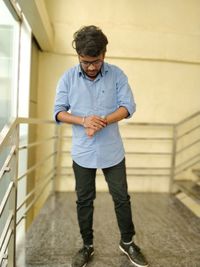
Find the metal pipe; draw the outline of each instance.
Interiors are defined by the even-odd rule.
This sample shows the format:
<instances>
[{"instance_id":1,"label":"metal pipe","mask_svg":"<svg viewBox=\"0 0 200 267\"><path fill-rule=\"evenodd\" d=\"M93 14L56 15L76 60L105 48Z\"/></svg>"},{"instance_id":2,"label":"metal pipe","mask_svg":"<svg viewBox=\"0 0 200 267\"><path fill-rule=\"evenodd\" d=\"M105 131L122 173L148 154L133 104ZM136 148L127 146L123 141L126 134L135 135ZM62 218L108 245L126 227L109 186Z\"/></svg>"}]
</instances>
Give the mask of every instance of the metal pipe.
<instances>
[{"instance_id":1,"label":"metal pipe","mask_svg":"<svg viewBox=\"0 0 200 267\"><path fill-rule=\"evenodd\" d=\"M186 150L200 142L200 139L197 140L186 146L177 151L176 152L177 155Z\"/></svg>"},{"instance_id":2,"label":"metal pipe","mask_svg":"<svg viewBox=\"0 0 200 267\"><path fill-rule=\"evenodd\" d=\"M11 229L9 229L6 239L4 242L3 246L0 252L0 266L1 266L3 261L5 258L5 253L8 247L11 237L13 234L13 230Z\"/></svg>"},{"instance_id":3,"label":"metal pipe","mask_svg":"<svg viewBox=\"0 0 200 267\"><path fill-rule=\"evenodd\" d=\"M41 161L38 163L37 163L27 170L24 174L19 177L18 176L18 181L19 181L23 178L28 174L32 172L32 171L36 169L40 166L42 165L49 159L57 153L58 152L54 152L52 153L46 157Z\"/></svg>"},{"instance_id":4,"label":"metal pipe","mask_svg":"<svg viewBox=\"0 0 200 267\"><path fill-rule=\"evenodd\" d=\"M50 182L53 178L53 175L52 177L48 179L48 180L39 192L39 194L37 194L33 200L26 209L23 216L17 221L16 226L18 226L21 221L32 207L38 199L42 194L44 190L44 189Z\"/></svg>"},{"instance_id":5,"label":"metal pipe","mask_svg":"<svg viewBox=\"0 0 200 267\"><path fill-rule=\"evenodd\" d=\"M12 147L9 153L9 154L5 160L5 161L0 171L0 181L5 173L6 172L10 171L9 164L11 160L12 159L14 154L16 150L16 146L15 145L13 146Z\"/></svg>"},{"instance_id":6,"label":"metal pipe","mask_svg":"<svg viewBox=\"0 0 200 267\"><path fill-rule=\"evenodd\" d=\"M37 146L49 141L54 140L58 137L55 136L45 139L35 142L27 144L28 145L23 145L19 147L19 150L28 149L32 147Z\"/></svg>"},{"instance_id":7,"label":"metal pipe","mask_svg":"<svg viewBox=\"0 0 200 267\"><path fill-rule=\"evenodd\" d=\"M53 173L53 174L55 173L55 169L54 168L52 169L48 172L48 174L43 177L40 177L42 178L40 179L45 178L44 180L38 184L37 185L34 189L29 192L28 195L27 194L24 200L17 208L17 212L19 211L24 204L26 204L27 200L36 192L38 188L42 185L48 180L51 178L46 178L47 177L51 174Z\"/></svg>"},{"instance_id":8,"label":"metal pipe","mask_svg":"<svg viewBox=\"0 0 200 267\"><path fill-rule=\"evenodd\" d=\"M197 154L192 157L188 159L176 166L176 170L177 169L188 163L188 162L193 160L194 159L198 157L200 157L200 153Z\"/></svg>"},{"instance_id":9,"label":"metal pipe","mask_svg":"<svg viewBox=\"0 0 200 267\"><path fill-rule=\"evenodd\" d=\"M196 126L193 128L184 133L184 134L177 136L177 140L178 140L186 136L187 135L188 135L192 132L193 132L199 128L200 128L200 125Z\"/></svg>"},{"instance_id":10,"label":"metal pipe","mask_svg":"<svg viewBox=\"0 0 200 267\"><path fill-rule=\"evenodd\" d=\"M0 249L1 251L4 242L8 233L8 231L10 227L11 223L13 219L13 212L10 212L10 213L5 224L4 228L0 237Z\"/></svg>"},{"instance_id":11,"label":"metal pipe","mask_svg":"<svg viewBox=\"0 0 200 267\"><path fill-rule=\"evenodd\" d=\"M5 194L1 202L0 209L0 217L1 217L7 203L9 199L11 193L13 189L14 183L12 180L9 184L9 185Z\"/></svg>"},{"instance_id":12,"label":"metal pipe","mask_svg":"<svg viewBox=\"0 0 200 267\"><path fill-rule=\"evenodd\" d=\"M199 111L195 113L182 120L175 125L178 127L187 122L196 117L200 115L200 111Z\"/></svg>"}]
</instances>

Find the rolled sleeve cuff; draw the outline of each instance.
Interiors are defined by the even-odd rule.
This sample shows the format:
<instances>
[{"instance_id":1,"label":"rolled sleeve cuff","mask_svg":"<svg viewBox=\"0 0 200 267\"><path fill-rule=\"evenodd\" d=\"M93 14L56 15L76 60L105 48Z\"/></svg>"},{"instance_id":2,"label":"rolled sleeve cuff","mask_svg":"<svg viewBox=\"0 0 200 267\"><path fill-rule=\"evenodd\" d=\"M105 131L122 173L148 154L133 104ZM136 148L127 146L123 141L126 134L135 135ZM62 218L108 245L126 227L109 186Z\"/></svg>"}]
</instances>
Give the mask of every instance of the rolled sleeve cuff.
<instances>
[{"instance_id":1,"label":"rolled sleeve cuff","mask_svg":"<svg viewBox=\"0 0 200 267\"><path fill-rule=\"evenodd\" d=\"M123 105L119 105L125 107L127 110L129 114L126 118L127 119L131 118L136 110L136 105L134 104L133 106L129 105L125 105L121 104Z\"/></svg>"},{"instance_id":2,"label":"rolled sleeve cuff","mask_svg":"<svg viewBox=\"0 0 200 267\"><path fill-rule=\"evenodd\" d=\"M58 124L62 123L57 119L57 116L60 112L65 111L66 111L66 109L62 109L54 112L54 116L53 117L57 124Z\"/></svg>"}]
</instances>

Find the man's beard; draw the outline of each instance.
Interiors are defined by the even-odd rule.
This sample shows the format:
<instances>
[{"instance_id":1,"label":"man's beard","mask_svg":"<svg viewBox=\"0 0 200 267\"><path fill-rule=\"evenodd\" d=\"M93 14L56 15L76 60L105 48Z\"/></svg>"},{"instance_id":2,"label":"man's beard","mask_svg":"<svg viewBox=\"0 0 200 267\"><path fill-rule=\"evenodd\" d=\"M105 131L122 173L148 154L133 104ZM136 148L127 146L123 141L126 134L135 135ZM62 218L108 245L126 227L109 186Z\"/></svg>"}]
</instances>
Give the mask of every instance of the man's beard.
<instances>
[{"instance_id":1,"label":"man's beard","mask_svg":"<svg viewBox=\"0 0 200 267\"><path fill-rule=\"evenodd\" d=\"M94 74L95 72L95 75L91 75L85 71L82 67L81 65L81 70L82 70L84 74L90 78L94 78L93 79L97 77L101 70L101 69L96 72L95 70Z\"/></svg>"}]
</instances>

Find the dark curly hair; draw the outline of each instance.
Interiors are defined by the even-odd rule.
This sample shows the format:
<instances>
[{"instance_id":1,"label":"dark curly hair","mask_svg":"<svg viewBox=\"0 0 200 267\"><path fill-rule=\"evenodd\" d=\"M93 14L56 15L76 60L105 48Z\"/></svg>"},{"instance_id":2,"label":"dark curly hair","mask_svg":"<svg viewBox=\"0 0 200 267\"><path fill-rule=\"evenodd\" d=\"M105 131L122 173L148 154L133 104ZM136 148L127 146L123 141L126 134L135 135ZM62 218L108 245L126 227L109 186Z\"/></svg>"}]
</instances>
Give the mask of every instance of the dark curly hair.
<instances>
[{"instance_id":1,"label":"dark curly hair","mask_svg":"<svg viewBox=\"0 0 200 267\"><path fill-rule=\"evenodd\" d=\"M85 26L80 29L74 33L73 37L74 39L72 43L72 46L76 51L79 55L86 56L96 57L100 55L101 53L105 53L108 42L107 38L100 28L97 27L93 25L89 25L91 26Z\"/></svg>"}]
</instances>

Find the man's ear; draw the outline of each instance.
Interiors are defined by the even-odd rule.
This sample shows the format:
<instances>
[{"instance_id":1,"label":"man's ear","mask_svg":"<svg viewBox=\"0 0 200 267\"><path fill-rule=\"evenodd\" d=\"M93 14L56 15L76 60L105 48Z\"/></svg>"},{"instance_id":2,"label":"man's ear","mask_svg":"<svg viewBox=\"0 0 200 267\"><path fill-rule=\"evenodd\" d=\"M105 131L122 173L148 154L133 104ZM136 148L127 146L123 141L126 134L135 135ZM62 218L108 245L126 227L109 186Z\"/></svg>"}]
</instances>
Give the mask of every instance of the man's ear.
<instances>
[{"instance_id":1,"label":"man's ear","mask_svg":"<svg viewBox=\"0 0 200 267\"><path fill-rule=\"evenodd\" d=\"M102 54L104 60L106 52L104 52Z\"/></svg>"}]
</instances>

